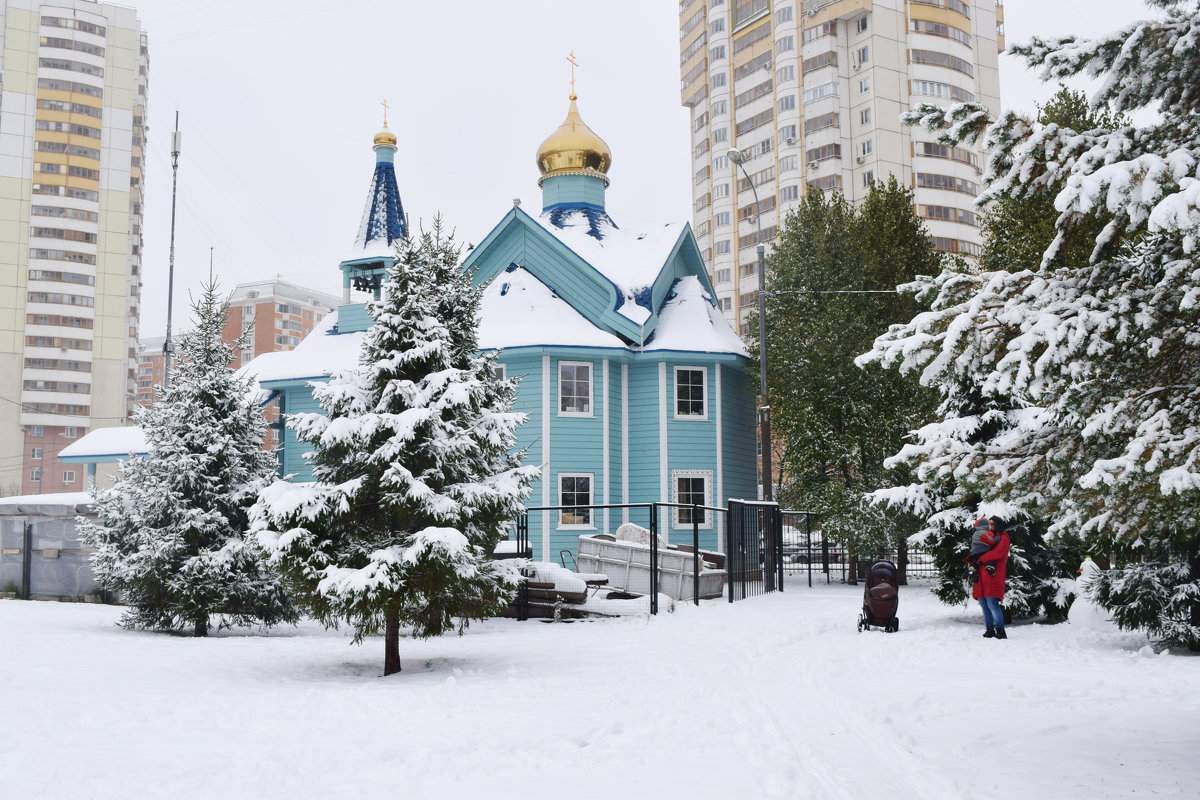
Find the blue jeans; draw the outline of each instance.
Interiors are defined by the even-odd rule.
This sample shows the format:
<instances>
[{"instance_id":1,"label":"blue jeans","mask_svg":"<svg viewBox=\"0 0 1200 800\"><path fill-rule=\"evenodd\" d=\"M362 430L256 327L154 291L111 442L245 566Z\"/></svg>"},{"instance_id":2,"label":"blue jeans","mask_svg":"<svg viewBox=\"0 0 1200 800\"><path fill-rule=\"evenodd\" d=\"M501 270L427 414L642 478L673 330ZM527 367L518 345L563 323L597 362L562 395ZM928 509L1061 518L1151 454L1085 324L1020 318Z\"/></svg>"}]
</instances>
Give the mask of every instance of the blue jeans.
<instances>
[{"instance_id":1,"label":"blue jeans","mask_svg":"<svg viewBox=\"0 0 1200 800\"><path fill-rule=\"evenodd\" d=\"M1004 616L1001 608L999 599L992 597L985 597L978 600L982 609L986 628L1004 630Z\"/></svg>"}]
</instances>

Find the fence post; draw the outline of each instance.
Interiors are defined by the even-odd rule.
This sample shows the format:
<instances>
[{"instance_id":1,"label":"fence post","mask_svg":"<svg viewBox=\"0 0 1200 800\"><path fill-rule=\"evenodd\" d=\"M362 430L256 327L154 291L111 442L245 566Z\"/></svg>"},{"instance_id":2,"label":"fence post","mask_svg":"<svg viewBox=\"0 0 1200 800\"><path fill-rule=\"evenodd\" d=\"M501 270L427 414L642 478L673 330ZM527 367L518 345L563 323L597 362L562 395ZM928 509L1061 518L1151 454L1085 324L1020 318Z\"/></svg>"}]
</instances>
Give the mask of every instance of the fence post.
<instances>
[{"instance_id":1,"label":"fence post","mask_svg":"<svg viewBox=\"0 0 1200 800\"><path fill-rule=\"evenodd\" d=\"M699 585L700 575L700 561L699 550L698 517L699 510L694 503L692 511L693 535L693 576L694 604L698 607L700 599Z\"/></svg>"},{"instance_id":2,"label":"fence post","mask_svg":"<svg viewBox=\"0 0 1200 800\"><path fill-rule=\"evenodd\" d=\"M737 528L734 516L735 503L731 499L727 503L726 536L726 578L728 589L728 601L731 605L734 601L735 549L735 532Z\"/></svg>"},{"instance_id":3,"label":"fence post","mask_svg":"<svg viewBox=\"0 0 1200 800\"><path fill-rule=\"evenodd\" d=\"M808 575L808 587L812 588L812 568L811 537L811 514L805 511L806 545L808 565L807 571Z\"/></svg>"},{"instance_id":4,"label":"fence post","mask_svg":"<svg viewBox=\"0 0 1200 800\"><path fill-rule=\"evenodd\" d=\"M658 504L652 504L650 508L650 530L651 534L650 545L650 571L651 583L650 612L653 616L658 614Z\"/></svg>"},{"instance_id":5,"label":"fence post","mask_svg":"<svg viewBox=\"0 0 1200 800\"><path fill-rule=\"evenodd\" d=\"M22 577L21 582L21 599L27 600L31 599L31 571L33 537L32 532L32 524L27 518L23 525L22 561L21 570Z\"/></svg>"},{"instance_id":6,"label":"fence post","mask_svg":"<svg viewBox=\"0 0 1200 800\"><path fill-rule=\"evenodd\" d=\"M782 537L782 512L777 504L772 513L772 524L773 548L775 552L775 561L777 573L777 585L780 592L784 592L784 571Z\"/></svg>"}]
</instances>

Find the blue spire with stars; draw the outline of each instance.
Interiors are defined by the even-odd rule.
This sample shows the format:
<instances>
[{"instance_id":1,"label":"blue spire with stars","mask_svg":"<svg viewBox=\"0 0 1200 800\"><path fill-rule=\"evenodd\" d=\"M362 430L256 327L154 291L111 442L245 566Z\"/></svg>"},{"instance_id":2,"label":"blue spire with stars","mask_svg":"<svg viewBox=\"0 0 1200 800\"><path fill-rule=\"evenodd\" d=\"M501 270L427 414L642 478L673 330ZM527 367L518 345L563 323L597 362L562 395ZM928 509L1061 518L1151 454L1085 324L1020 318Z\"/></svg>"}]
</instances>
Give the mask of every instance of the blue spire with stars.
<instances>
[{"instance_id":1,"label":"blue spire with stars","mask_svg":"<svg viewBox=\"0 0 1200 800\"><path fill-rule=\"evenodd\" d=\"M356 249L372 251L382 247L390 251L395 242L405 239L407 232L407 223L400 197L394 171L394 156L397 149L395 135L385 128L373 138L376 157L376 166L368 199L355 243Z\"/></svg>"}]
</instances>

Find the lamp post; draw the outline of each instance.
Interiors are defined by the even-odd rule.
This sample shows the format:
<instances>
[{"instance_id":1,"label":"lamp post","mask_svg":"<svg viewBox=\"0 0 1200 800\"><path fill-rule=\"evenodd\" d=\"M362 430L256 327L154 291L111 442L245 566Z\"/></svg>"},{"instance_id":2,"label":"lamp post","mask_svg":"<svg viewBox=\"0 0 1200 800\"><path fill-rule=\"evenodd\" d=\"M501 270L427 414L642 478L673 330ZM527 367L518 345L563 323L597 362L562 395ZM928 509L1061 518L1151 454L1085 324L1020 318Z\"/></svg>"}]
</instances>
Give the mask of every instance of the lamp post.
<instances>
[{"instance_id":1,"label":"lamp post","mask_svg":"<svg viewBox=\"0 0 1200 800\"><path fill-rule=\"evenodd\" d=\"M757 190L746 169L745 164L746 158L739 149L731 148L727 153L729 160L738 166L753 192L754 200L754 214L757 230L757 265L759 288L757 296L758 306L760 393L759 422L761 457L761 470L762 498L766 501L773 500L772 479L772 464L770 446L770 406L768 400L766 333L765 245L762 241L761 210Z\"/></svg>"}]
</instances>

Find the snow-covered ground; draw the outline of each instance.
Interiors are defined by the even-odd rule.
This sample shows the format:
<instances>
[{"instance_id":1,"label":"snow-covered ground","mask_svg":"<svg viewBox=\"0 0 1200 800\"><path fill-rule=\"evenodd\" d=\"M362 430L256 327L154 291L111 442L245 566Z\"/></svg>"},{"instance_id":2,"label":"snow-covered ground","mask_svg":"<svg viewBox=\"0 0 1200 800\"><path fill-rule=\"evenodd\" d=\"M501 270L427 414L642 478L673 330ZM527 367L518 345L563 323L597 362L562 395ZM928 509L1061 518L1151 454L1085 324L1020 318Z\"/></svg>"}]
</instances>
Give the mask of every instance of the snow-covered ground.
<instances>
[{"instance_id":1,"label":"snow-covered ground","mask_svg":"<svg viewBox=\"0 0 1200 800\"><path fill-rule=\"evenodd\" d=\"M856 633L859 588L823 585L729 604L720 601L659 616L563 624L495 620L472 627L465 636L402 642L403 673L381 679L382 642L353 647L344 634L307 624L262 635L232 634L200 640L116 629L119 608L0 600L0 796L16 798L130 797L233 798L556 798L1018 798L1195 797L1200 789L1200 695L1195 689L1200 660L1186 654L1154 655L1139 635L1032 625L1012 627L1009 641L982 640L977 609L946 608L919 586L901 590L899 634Z\"/></svg>"}]
</instances>

